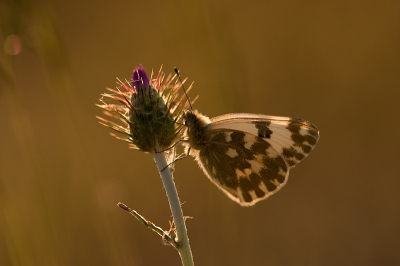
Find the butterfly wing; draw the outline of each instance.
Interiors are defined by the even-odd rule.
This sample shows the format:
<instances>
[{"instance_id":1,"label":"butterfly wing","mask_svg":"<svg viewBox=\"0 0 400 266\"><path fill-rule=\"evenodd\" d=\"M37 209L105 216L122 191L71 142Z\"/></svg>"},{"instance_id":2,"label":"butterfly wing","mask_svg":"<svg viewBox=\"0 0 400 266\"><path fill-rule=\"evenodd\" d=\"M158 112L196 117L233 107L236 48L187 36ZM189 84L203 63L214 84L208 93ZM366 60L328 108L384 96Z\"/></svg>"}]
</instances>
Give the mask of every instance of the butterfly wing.
<instances>
[{"instance_id":1,"label":"butterfly wing","mask_svg":"<svg viewBox=\"0 0 400 266\"><path fill-rule=\"evenodd\" d=\"M309 155L309 153L313 150L319 139L319 132L316 126L305 120L294 118L273 116L250 114L228 114L220 116L211 119L211 123L207 127L208 130L227 129L242 131L259 137L263 139L267 142L282 156L289 167L293 167Z\"/></svg>"},{"instance_id":2,"label":"butterfly wing","mask_svg":"<svg viewBox=\"0 0 400 266\"><path fill-rule=\"evenodd\" d=\"M201 150L194 150L194 156L205 173L213 183L214 183L233 200L244 206L249 206L275 193L285 184L289 172L289 168L283 159L273 147L263 139L252 134L242 131L227 129L211 129L206 131L207 144Z\"/></svg>"},{"instance_id":3,"label":"butterfly wing","mask_svg":"<svg viewBox=\"0 0 400 266\"><path fill-rule=\"evenodd\" d=\"M229 114L217 117L210 120L196 111L191 111L184 114L185 123L188 128L186 132L186 142L187 148L196 159L198 163L210 180L214 183L233 200L244 206L250 206L278 191L286 182L289 174L289 170L306 157L313 149L318 141L319 135L318 129L312 124L304 120L294 118L249 114Z\"/></svg>"}]
</instances>

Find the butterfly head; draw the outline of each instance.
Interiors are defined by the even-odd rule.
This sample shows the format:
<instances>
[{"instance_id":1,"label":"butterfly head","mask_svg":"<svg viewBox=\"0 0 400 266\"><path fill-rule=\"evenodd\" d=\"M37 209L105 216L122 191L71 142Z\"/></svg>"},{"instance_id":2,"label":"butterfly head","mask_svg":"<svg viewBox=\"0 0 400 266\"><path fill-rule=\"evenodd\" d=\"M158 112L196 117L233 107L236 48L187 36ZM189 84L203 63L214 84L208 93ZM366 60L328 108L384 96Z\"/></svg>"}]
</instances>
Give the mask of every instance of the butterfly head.
<instances>
[{"instance_id":1,"label":"butterfly head","mask_svg":"<svg viewBox=\"0 0 400 266\"><path fill-rule=\"evenodd\" d=\"M195 124L197 119L195 115L194 115L192 110L188 110L190 111L185 111L182 116L182 117L184 121L185 126L189 128L191 126L194 124Z\"/></svg>"},{"instance_id":2,"label":"butterfly head","mask_svg":"<svg viewBox=\"0 0 400 266\"><path fill-rule=\"evenodd\" d=\"M208 124L210 123L210 119L207 117L203 115L196 110L189 110L185 112L184 112L182 116L182 117L184 121L185 125L189 130L195 128L203 128Z\"/></svg>"}]
</instances>

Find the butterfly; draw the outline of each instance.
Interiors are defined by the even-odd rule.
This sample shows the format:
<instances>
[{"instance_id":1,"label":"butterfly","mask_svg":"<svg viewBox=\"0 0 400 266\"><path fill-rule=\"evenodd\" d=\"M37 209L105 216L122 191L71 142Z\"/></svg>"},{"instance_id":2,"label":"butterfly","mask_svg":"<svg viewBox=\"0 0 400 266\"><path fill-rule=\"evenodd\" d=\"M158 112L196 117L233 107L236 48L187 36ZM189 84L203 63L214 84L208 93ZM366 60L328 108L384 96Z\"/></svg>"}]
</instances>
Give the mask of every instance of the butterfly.
<instances>
[{"instance_id":1,"label":"butterfly","mask_svg":"<svg viewBox=\"0 0 400 266\"><path fill-rule=\"evenodd\" d=\"M194 156L200 167L209 179L231 199L243 206L251 206L275 193L286 184L290 169L307 157L317 144L319 137L319 131L316 126L307 121L296 118L241 113L237 114L227 114L210 119L195 110L188 110L183 113L182 117L186 124L185 138L183 142L186 147L186 153Z\"/></svg>"}]
</instances>

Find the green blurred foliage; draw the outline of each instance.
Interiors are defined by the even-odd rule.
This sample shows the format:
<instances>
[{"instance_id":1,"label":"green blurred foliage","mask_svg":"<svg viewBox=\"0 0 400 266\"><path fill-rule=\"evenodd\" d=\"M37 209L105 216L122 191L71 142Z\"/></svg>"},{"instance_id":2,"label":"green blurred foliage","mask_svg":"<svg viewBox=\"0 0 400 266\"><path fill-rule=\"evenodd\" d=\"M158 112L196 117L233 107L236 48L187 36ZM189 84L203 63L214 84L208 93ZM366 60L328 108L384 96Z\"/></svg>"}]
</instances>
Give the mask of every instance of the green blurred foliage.
<instances>
[{"instance_id":1,"label":"green blurred foliage","mask_svg":"<svg viewBox=\"0 0 400 266\"><path fill-rule=\"evenodd\" d=\"M231 112L247 112L299 117L312 121L321 130L321 139L314 152L292 171L287 185L277 194L251 208L242 208L232 202L209 182L191 158L176 163L175 178L183 205L184 214L195 218L186 221L196 265L400 265L400 206L398 156L400 127L396 123L400 108L398 104L400 81L400 3L396 1L313 1L309 2L275 1L234 2L226 1L199 1L172 3L151 1L107 1L95 4L82 1L1 0L0 5L0 126L0 265L180 265L179 255L173 249L162 245L161 239L115 205L122 201L167 231L171 217L165 193L151 156L128 149L126 144L108 136L108 129L100 126L94 117L102 112L95 105L106 87L114 87L116 77L129 79L133 68L142 63L147 70L163 68L167 73L178 65L182 75L195 83L191 95L201 95L194 107L209 117ZM5 54L4 43L11 33L21 39L21 52L16 55Z\"/></svg>"}]
</instances>

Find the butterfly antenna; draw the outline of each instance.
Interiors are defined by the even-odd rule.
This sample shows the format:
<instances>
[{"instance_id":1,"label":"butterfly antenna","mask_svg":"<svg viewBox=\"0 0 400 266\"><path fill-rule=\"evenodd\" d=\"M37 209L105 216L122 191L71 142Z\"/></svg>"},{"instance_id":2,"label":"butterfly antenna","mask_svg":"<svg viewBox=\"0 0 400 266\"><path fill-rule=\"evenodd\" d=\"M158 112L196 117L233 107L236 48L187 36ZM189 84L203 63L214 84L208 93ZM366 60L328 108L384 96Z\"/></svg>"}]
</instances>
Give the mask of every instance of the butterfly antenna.
<instances>
[{"instance_id":1,"label":"butterfly antenna","mask_svg":"<svg viewBox=\"0 0 400 266\"><path fill-rule=\"evenodd\" d=\"M179 80L181 84L187 99L191 110L193 110L192 107L190 99L190 97L189 97L183 84L180 76L179 71L176 66L175 68L174 66L174 70L177 75Z\"/></svg>"}]
</instances>

